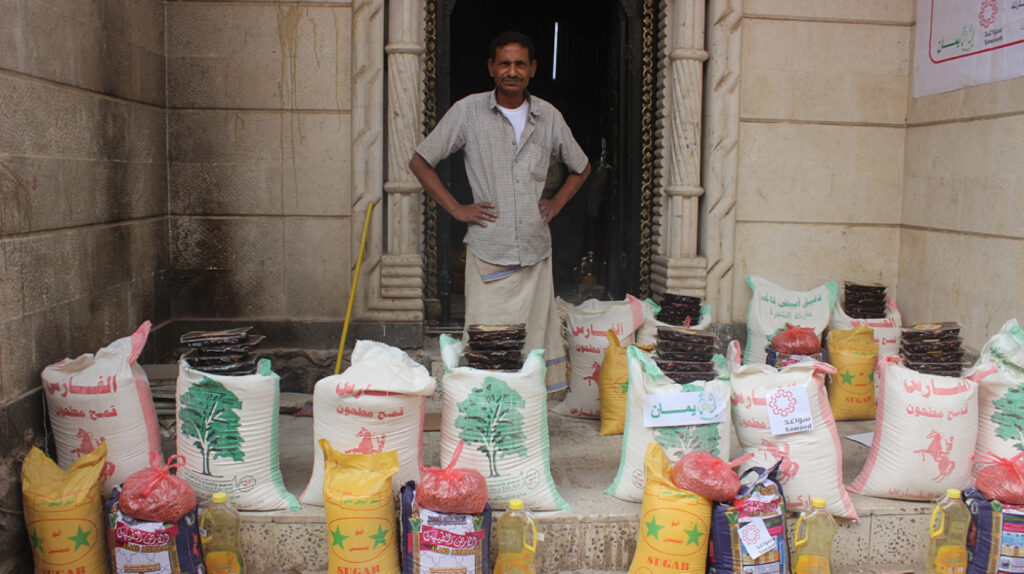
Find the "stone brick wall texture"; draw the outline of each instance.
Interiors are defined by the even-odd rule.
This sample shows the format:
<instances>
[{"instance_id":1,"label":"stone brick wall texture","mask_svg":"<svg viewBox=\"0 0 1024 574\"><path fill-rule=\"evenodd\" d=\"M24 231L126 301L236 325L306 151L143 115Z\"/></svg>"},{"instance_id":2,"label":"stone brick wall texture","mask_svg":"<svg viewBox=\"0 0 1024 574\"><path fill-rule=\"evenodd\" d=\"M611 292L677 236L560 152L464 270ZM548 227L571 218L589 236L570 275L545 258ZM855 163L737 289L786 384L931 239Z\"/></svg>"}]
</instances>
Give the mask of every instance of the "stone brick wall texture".
<instances>
[{"instance_id":1,"label":"stone brick wall texture","mask_svg":"<svg viewBox=\"0 0 1024 574\"><path fill-rule=\"evenodd\" d=\"M0 556L0 572L28 571L32 563L21 514L20 463L30 445L45 446L44 409L38 374L46 364L95 350L111 340L129 333L142 321L165 322L169 316L167 285L169 262L166 171L165 8L160 0L94 2L14 0L0 3L0 406L0 542L0 547L11 550Z\"/></svg>"}]
</instances>

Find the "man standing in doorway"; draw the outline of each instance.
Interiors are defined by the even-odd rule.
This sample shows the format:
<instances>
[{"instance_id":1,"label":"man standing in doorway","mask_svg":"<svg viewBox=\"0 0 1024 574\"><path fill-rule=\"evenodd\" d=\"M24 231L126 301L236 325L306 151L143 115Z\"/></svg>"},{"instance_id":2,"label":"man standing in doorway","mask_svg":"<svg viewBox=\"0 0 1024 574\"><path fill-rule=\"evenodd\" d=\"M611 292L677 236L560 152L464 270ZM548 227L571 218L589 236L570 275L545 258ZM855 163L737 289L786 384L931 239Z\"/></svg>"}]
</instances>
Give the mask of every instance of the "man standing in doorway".
<instances>
[{"instance_id":1,"label":"man standing in doorway","mask_svg":"<svg viewBox=\"0 0 1024 574\"><path fill-rule=\"evenodd\" d=\"M565 357L554 293L551 265L551 240L548 225L579 189L590 172L590 164L556 107L528 92L527 87L537 68L532 41L519 32L505 32L491 41L487 66L495 82L495 90L467 96L455 103L416 150L409 166L430 197L457 220L468 224L465 242L468 246L465 271L466 325L527 323L526 351L544 347L549 391L566 387ZM475 203L461 205L443 185L433 166L460 149L464 150L466 171ZM564 162L571 173L551 199L541 197L551 160Z\"/></svg>"}]
</instances>

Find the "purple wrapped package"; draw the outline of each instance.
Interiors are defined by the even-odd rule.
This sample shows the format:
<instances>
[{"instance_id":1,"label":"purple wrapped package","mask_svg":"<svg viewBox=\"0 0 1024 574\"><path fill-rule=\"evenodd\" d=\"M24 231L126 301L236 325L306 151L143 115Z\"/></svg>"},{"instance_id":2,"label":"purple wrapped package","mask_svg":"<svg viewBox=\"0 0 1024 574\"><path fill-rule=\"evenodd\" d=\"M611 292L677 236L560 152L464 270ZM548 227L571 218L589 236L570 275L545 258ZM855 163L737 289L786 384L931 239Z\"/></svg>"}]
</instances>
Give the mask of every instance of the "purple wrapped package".
<instances>
[{"instance_id":1,"label":"purple wrapped package","mask_svg":"<svg viewBox=\"0 0 1024 574\"><path fill-rule=\"evenodd\" d=\"M186 513L175 524L137 520L124 514L118 507L121 491L121 485L115 487L104 506L107 523L107 539L110 558L110 569L113 574L144 572L160 574L206 574L200 540L196 507Z\"/></svg>"},{"instance_id":2,"label":"purple wrapped package","mask_svg":"<svg viewBox=\"0 0 1024 574\"><path fill-rule=\"evenodd\" d=\"M964 492L964 497L971 514L971 524L967 538L968 562L966 574L1016 574L1024 571L1024 506L1014 505L1005 505L997 501L989 501L979 490L969 489Z\"/></svg>"},{"instance_id":3,"label":"purple wrapped package","mask_svg":"<svg viewBox=\"0 0 1024 574\"><path fill-rule=\"evenodd\" d=\"M488 503L481 514L438 513L418 506L415 502L416 483L410 480L401 489L401 526L402 574L428 574L432 572L461 572L467 574L491 574L490 562L489 535L491 531L491 508Z\"/></svg>"},{"instance_id":4,"label":"purple wrapped package","mask_svg":"<svg viewBox=\"0 0 1024 574\"><path fill-rule=\"evenodd\" d=\"M732 503L716 503L712 511L707 568L708 574L742 574L755 571L759 574L785 574L789 572L785 510L785 501L781 485L776 478L780 461L768 469L751 468L741 476L741 482L752 473L758 474L753 482L743 486Z\"/></svg>"}]
</instances>

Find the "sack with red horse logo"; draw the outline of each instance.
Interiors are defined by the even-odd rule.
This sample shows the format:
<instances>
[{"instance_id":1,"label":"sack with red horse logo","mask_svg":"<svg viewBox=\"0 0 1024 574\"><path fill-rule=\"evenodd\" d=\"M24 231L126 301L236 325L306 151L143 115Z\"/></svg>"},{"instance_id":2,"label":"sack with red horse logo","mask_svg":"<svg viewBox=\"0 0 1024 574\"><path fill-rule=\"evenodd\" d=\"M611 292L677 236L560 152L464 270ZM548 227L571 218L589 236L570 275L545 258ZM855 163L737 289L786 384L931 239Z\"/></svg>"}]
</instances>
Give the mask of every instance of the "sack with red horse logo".
<instances>
[{"instance_id":1,"label":"sack with red horse logo","mask_svg":"<svg viewBox=\"0 0 1024 574\"><path fill-rule=\"evenodd\" d=\"M779 369L763 364L740 364L739 342L733 341L728 348L727 359L732 385L732 416L737 437L744 454L754 454L753 458L741 466L741 473L753 467L767 468L781 460L778 477L784 488L787 510L810 510L812 497L826 498L828 511L835 516L856 520L857 513L843 483L842 452L837 429L824 388L824 375L837 372L831 365L814 361L804 361Z\"/></svg>"},{"instance_id":2,"label":"sack with red horse logo","mask_svg":"<svg viewBox=\"0 0 1024 574\"><path fill-rule=\"evenodd\" d=\"M877 413L871 448L863 470L850 486L849 491L868 496L910 500L931 500L939 498L950 488L960 489L972 483L972 457L978 432L978 385L974 380L990 373L992 369L980 371L968 378L933 375L918 372L904 366L901 356L890 355L880 359L876 365Z\"/></svg>"},{"instance_id":3,"label":"sack with red horse logo","mask_svg":"<svg viewBox=\"0 0 1024 574\"><path fill-rule=\"evenodd\" d=\"M645 322L653 319L653 310L649 304L627 294L627 299L620 301L601 301L590 299L577 306L558 299L559 311L564 320L565 340L568 347L569 373L569 392L564 400L552 409L555 413L583 418L599 419L601 415L599 381L602 366L609 343L606 333L610 330L614 332L622 345L627 346L634 343L648 344L652 341L635 341L635 335Z\"/></svg>"},{"instance_id":4,"label":"sack with red horse logo","mask_svg":"<svg viewBox=\"0 0 1024 574\"><path fill-rule=\"evenodd\" d=\"M64 359L43 369L41 376L50 422L53 428L58 466L67 469L77 458L92 452L101 444L107 444L107 459L101 475L101 492L106 496L115 485L123 483L131 473L147 467L151 453L162 458L158 423L146 374L136 361L145 345L151 326L147 320L131 335L116 340L94 354L86 353L74 359Z\"/></svg>"},{"instance_id":5,"label":"sack with red horse logo","mask_svg":"<svg viewBox=\"0 0 1024 574\"><path fill-rule=\"evenodd\" d=\"M405 481L417 479L422 460L422 442L426 404L425 397L434 394L436 382L424 366L418 363L402 350L379 342L361 340L356 343L351 355L351 366L340 374L327 376L315 384L313 400L313 438L316 445L320 439L326 439L339 451L350 454L371 454L394 450L398 453L400 468L393 478L392 484L395 497ZM304 504L323 506L324 459L321 449L315 448L311 477L299 500Z\"/></svg>"}]
</instances>

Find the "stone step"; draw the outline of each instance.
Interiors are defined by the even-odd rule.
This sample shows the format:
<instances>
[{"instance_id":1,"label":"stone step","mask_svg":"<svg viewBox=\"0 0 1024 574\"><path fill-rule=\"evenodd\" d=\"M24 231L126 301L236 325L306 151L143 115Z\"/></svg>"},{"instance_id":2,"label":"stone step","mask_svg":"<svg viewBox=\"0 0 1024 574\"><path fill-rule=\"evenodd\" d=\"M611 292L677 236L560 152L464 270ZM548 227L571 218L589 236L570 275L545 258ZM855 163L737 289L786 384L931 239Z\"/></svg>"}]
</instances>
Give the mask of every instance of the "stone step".
<instances>
[{"instance_id":1,"label":"stone step","mask_svg":"<svg viewBox=\"0 0 1024 574\"><path fill-rule=\"evenodd\" d=\"M549 414L550 445L552 473L559 491L572 508L567 511L534 513L540 529L546 536L537 553L538 572L550 573L563 572L627 572L635 550L641 504L622 501L603 494L617 471L622 437L598 435L599 422ZM924 560L930 504L887 500L851 495L861 519L855 524L841 519L833 550L835 566L843 572L913 572ZM326 571L328 558L326 523L324 508L307 506L298 511L243 512L242 542L249 570L253 574L268 572ZM281 449L282 471L287 489L298 495L306 487L312 463L312 418L281 415L280 441L294 447ZM867 448L850 440L843 440L846 479L851 481L866 456ZM439 466L439 432L427 432L424 436L424 465ZM843 436L871 429L871 421L858 423L839 423ZM792 533L796 517L791 517L789 526Z\"/></svg>"},{"instance_id":2,"label":"stone step","mask_svg":"<svg viewBox=\"0 0 1024 574\"><path fill-rule=\"evenodd\" d=\"M881 564L872 566L852 567L835 567L832 574L925 574L925 567L915 568L909 568L901 565ZM609 570L577 569L561 571L554 574L627 574L629 570ZM289 571L279 570L272 574L327 574L327 570L302 570L294 569Z\"/></svg>"},{"instance_id":3,"label":"stone step","mask_svg":"<svg viewBox=\"0 0 1024 574\"><path fill-rule=\"evenodd\" d=\"M915 569L897 565L882 564L870 566L844 568L846 567L838 567L833 570L833 574L924 574L926 571L923 567ZM609 570L577 569L561 571L554 574L627 574L629 570ZM294 569L287 571L281 570L273 572L275 574L327 574L327 570L300 570Z\"/></svg>"}]
</instances>

